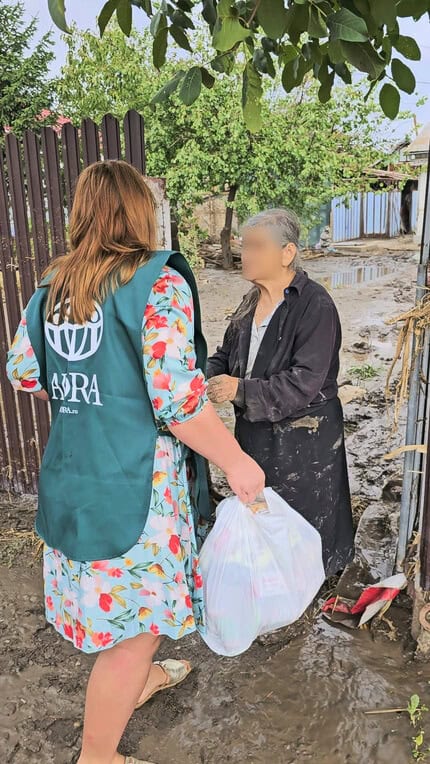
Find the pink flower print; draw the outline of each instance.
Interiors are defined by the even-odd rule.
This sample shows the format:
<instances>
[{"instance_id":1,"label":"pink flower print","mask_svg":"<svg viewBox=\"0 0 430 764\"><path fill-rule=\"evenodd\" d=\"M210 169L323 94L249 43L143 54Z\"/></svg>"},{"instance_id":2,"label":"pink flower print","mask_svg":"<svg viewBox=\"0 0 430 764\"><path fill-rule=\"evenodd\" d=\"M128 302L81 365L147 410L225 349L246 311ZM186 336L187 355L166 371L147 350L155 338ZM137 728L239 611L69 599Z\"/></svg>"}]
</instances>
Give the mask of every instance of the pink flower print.
<instances>
[{"instance_id":1,"label":"pink flower print","mask_svg":"<svg viewBox=\"0 0 430 764\"><path fill-rule=\"evenodd\" d=\"M164 600L165 594L164 586L161 582L155 581L147 577L142 577L141 582L142 588L139 592L139 595L143 597L148 598L148 605L151 607L155 606L160 606Z\"/></svg>"}]
</instances>

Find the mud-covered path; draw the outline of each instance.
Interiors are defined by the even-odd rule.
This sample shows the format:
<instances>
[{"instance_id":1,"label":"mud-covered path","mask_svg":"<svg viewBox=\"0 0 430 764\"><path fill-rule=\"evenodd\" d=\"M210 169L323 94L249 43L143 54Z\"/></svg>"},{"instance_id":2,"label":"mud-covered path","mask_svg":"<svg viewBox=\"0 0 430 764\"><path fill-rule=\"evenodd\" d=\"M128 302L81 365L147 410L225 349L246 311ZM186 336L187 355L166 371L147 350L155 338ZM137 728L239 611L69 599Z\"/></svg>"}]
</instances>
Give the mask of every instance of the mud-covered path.
<instances>
[{"instance_id":1,"label":"mud-covered path","mask_svg":"<svg viewBox=\"0 0 430 764\"><path fill-rule=\"evenodd\" d=\"M163 645L161 655L180 655L191 659L196 668L182 687L159 695L132 718L121 748L160 764L245 764L408 764L411 760L412 729L406 714L365 715L368 710L405 706L410 695L417 691L430 706L428 666L413 661L408 636L409 602L405 596L388 614L393 623L367 632L350 632L333 627L318 616L304 618L300 623L258 642L244 655L236 659L221 659L210 652L197 637ZM74 761L78 751L85 682L93 660L80 654L62 640L44 623L39 566L32 563L18 535L7 544L0 542L1 560L14 559L12 566L3 565L0 570L0 751L3 764L64 764ZM383 462L382 455L394 445L389 439L390 428L385 418L382 389L396 334L382 322L411 305L416 267L410 254L391 256L330 258L306 263L309 273L333 286L332 292L340 311L344 330L341 380L367 388L363 398L345 405L352 489L357 513L381 498L385 485L394 514L397 510L396 497L388 488L398 476L402 462ZM205 326L211 350L220 339L227 323L225 319L247 289L238 275L205 270L200 277ZM33 516L32 502L2 498L0 526L22 530L31 527ZM351 272L351 266L375 265L376 280L346 286L349 277L332 276ZM359 365L371 365L377 375L365 382L356 378ZM231 411L223 407L221 414L231 422ZM430 721L423 723L430 741Z\"/></svg>"}]
</instances>

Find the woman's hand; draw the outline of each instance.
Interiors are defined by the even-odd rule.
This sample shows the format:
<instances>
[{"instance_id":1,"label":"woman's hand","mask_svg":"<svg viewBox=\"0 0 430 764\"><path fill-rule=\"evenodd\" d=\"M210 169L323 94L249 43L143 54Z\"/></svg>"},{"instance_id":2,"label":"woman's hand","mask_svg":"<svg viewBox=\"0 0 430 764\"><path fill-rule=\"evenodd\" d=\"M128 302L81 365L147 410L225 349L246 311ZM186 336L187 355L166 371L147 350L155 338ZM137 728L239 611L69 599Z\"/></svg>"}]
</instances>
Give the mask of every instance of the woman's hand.
<instances>
[{"instance_id":1,"label":"woman's hand","mask_svg":"<svg viewBox=\"0 0 430 764\"><path fill-rule=\"evenodd\" d=\"M251 504L263 490L265 486L265 475L263 471L253 459L243 452L242 455L225 473L230 487L232 490L244 504Z\"/></svg>"},{"instance_id":2,"label":"woman's hand","mask_svg":"<svg viewBox=\"0 0 430 764\"><path fill-rule=\"evenodd\" d=\"M223 375L216 376L210 379L208 383L208 396L212 403L220 404L229 401L233 401L237 394L239 382L238 378L222 374Z\"/></svg>"}]
</instances>

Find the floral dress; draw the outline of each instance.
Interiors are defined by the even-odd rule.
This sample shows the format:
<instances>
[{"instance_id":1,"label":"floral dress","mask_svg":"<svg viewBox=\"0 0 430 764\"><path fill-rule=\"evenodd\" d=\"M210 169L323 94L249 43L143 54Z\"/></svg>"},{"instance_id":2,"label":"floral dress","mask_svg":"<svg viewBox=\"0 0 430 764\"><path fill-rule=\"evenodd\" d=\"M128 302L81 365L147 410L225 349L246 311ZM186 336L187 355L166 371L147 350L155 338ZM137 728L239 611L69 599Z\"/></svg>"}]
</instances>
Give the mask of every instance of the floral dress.
<instances>
[{"instance_id":1,"label":"floral dress","mask_svg":"<svg viewBox=\"0 0 430 764\"><path fill-rule=\"evenodd\" d=\"M204 630L203 593L193 515L193 506L186 460L187 450L175 437L158 435L154 460L152 499L145 527L136 545L118 558L91 562L79 562L68 559L61 552L44 545L44 576L46 617L58 632L83 652L92 653L111 647L122 640L143 633L168 636L176 640L196 630ZM142 322L143 371L159 428L184 422L198 414L206 402L206 384L202 372L196 369L196 358L193 343L193 301L188 283L175 271L167 265L152 289ZM8 356L8 376L16 390L40 391L40 370L28 336L24 314Z\"/></svg>"}]
</instances>

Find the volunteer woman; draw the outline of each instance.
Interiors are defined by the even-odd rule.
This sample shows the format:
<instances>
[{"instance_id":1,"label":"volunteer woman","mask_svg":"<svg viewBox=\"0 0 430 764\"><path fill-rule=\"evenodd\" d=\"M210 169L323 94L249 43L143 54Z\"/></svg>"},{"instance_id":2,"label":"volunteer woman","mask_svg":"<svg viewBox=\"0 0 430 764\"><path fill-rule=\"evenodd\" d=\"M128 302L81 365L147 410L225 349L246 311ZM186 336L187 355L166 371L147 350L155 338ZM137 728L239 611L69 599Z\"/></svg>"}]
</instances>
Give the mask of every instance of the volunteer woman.
<instances>
[{"instance_id":1,"label":"volunteer woman","mask_svg":"<svg viewBox=\"0 0 430 764\"><path fill-rule=\"evenodd\" d=\"M153 199L141 175L124 161L105 161L87 167L78 180L70 225L70 253L56 260L30 302L20 324L8 358L8 375L14 387L51 402L52 427L41 470L36 528L44 540L44 574L47 618L60 634L86 653L99 653L88 684L80 764L121 764L125 759L117 751L118 742L136 705L142 705L156 690L179 683L191 669L185 661L152 662L162 635L176 640L204 626L203 598L193 514L208 512L204 461L194 454L200 454L223 469L234 493L251 502L264 485L264 473L241 449L207 402L204 374L205 346L201 333L198 297L192 274L182 256L155 251L156 221ZM195 474L192 487L187 479L187 471ZM197 496L198 508L194 507L191 495Z\"/></svg>"},{"instance_id":2,"label":"volunteer woman","mask_svg":"<svg viewBox=\"0 0 430 764\"><path fill-rule=\"evenodd\" d=\"M338 314L332 299L324 288L310 279L298 266L299 224L295 215L286 209L273 209L261 213L250 219L243 228L243 276L254 285L239 307L228 328L222 345L208 361L209 396L214 403L233 402L236 416L236 436L243 449L259 463L266 473L266 482L318 529L322 538L324 563L327 576L341 571L353 556L353 527L344 440L342 408L337 395L341 330Z\"/></svg>"}]
</instances>

